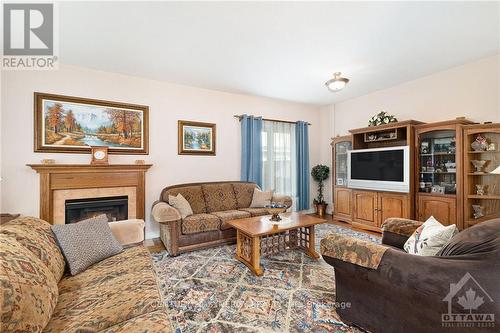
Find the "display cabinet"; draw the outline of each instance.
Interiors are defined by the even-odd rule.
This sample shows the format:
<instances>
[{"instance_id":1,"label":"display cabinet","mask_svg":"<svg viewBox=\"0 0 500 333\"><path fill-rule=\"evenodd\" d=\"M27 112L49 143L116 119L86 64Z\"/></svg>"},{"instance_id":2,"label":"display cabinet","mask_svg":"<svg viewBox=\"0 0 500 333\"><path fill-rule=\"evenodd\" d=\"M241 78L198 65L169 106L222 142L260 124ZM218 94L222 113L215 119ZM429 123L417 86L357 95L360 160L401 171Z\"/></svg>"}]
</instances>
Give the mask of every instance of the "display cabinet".
<instances>
[{"instance_id":1,"label":"display cabinet","mask_svg":"<svg viewBox=\"0 0 500 333\"><path fill-rule=\"evenodd\" d=\"M428 124L423 124L416 127L416 173L418 179L415 183L416 187L416 213L418 220L425 221L432 215L441 223L445 225L456 224L461 230L463 226L463 220L460 208L463 197L463 153L462 149L463 131L463 126L473 123L463 118L458 118L454 120Z\"/></svg>"},{"instance_id":2,"label":"display cabinet","mask_svg":"<svg viewBox=\"0 0 500 333\"><path fill-rule=\"evenodd\" d=\"M351 222L352 218L352 193L351 189L347 188L347 151L352 149L352 137L350 136L345 136L333 138L331 143L332 149L332 164L333 168L332 172L333 178L332 182L333 204L333 216L334 220L346 222Z\"/></svg>"},{"instance_id":3,"label":"display cabinet","mask_svg":"<svg viewBox=\"0 0 500 333\"><path fill-rule=\"evenodd\" d=\"M464 127L464 146L463 144L465 170L464 183L465 195L463 208L466 227L471 226L486 220L500 217L500 123L494 124L477 124Z\"/></svg>"}]
</instances>

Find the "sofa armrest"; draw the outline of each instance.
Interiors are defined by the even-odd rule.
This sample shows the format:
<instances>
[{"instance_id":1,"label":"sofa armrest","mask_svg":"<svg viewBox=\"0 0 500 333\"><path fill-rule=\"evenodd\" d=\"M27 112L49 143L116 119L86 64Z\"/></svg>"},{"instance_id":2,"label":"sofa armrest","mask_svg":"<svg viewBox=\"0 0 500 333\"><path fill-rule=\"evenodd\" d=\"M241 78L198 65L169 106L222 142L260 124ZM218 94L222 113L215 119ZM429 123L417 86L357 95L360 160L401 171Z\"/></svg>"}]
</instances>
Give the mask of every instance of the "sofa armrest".
<instances>
[{"instance_id":1,"label":"sofa armrest","mask_svg":"<svg viewBox=\"0 0 500 333\"><path fill-rule=\"evenodd\" d=\"M167 202L158 201L153 204L152 211L152 216L155 221L161 223L167 223L176 221L181 220L181 216L178 210L166 203Z\"/></svg>"},{"instance_id":2,"label":"sofa armrest","mask_svg":"<svg viewBox=\"0 0 500 333\"><path fill-rule=\"evenodd\" d=\"M384 254L388 248L382 245L374 243L370 241L363 240L349 236L336 233L331 233L321 240L321 254L324 256L333 258L356 265L372 269L377 269Z\"/></svg>"},{"instance_id":3,"label":"sofa armrest","mask_svg":"<svg viewBox=\"0 0 500 333\"><path fill-rule=\"evenodd\" d=\"M292 206L293 202L291 197L287 195L273 195L272 200L272 202L281 203L287 206L288 208Z\"/></svg>"},{"instance_id":4,"label":"sofa armrest","mask_svg":"<svg viewBox=\"0 0 500 333\"><path fill-rule=\"evenodd\" d=\"M112 232L112 233L119 243L124 246L141 243L144 241L144 221L140 219L130 219L128 220L116 221L108 223Z\"/></svg>"}]
</instances>

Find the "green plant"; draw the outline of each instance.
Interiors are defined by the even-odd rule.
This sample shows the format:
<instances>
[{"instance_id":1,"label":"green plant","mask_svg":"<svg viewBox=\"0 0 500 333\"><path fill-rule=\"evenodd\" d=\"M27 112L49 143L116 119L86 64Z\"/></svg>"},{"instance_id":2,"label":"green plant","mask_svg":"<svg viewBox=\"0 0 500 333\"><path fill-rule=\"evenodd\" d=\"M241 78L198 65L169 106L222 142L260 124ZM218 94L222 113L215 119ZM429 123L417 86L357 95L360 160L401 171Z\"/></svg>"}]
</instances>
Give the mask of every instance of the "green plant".
<instances>
[{"instance_id":1,"label":"green plant","mask_svg":"<svg viewBox=\"0 0 500 333\"><path fill-rule=\"evenodd\" d=\"M318 194L317 198L314 199L314 204L327 204L324 200L323 191L323 183L327 178L328 180L330 170L328 166L319 164L313 167L311 171L311 175L313 179L317 182L318 182Z\"/></svg>"}]
</instances>

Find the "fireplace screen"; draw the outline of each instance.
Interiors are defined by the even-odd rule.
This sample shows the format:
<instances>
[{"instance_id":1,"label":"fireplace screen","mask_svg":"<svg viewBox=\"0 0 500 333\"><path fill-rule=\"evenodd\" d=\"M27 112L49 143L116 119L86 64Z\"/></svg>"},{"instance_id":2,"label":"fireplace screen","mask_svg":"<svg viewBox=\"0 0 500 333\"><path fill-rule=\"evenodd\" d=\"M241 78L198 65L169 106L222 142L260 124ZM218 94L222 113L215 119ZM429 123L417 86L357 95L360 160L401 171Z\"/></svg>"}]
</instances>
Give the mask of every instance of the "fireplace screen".
<instances>
[{"instance_id":1,"label":"fireplace screen","mask_svg":"<svg viewBox=\"0 0 500 333\"><path fill-rule=\"evenodd\" d=\"M107 215L109 221L113 221L124 220L128 218L128 196L118 196L116 197L95 198L85 199L80 199L66 200L65 205L65 223L75 223L83 220L89 218L103 214Z\"/></svg>"}]
</instances>

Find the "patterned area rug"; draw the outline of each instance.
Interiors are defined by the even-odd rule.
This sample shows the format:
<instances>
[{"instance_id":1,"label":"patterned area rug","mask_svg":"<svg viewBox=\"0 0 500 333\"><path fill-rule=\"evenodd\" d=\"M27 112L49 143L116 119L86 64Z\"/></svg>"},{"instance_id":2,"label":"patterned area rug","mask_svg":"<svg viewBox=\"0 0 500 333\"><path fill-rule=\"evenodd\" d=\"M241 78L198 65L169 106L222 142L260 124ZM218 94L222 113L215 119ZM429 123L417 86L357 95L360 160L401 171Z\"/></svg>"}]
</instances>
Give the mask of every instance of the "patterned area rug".
<instances>
[{"instance_id":1,"label":"patterned area rug","mask_svg":"<svg viewBox=\"0 0 500 333\"><path fill-rule=\"evenodd\" d=\"M155 265L164 297L177 333L234 332L362 332L341 322L335 310L335 285L333 268L322 259L315 261L299 251L287 251L279 255L261 258L261 263L264 269L263 277L255 277L247 267L234 259L236 245L229 245L203 250L171 257L165 251L153 255ZM319 254L319 240L330 232L336 232L379 243L379 237L359 232L332 224L324 224L316 227L317 249Z\"/></svg>"}]
</instances>

